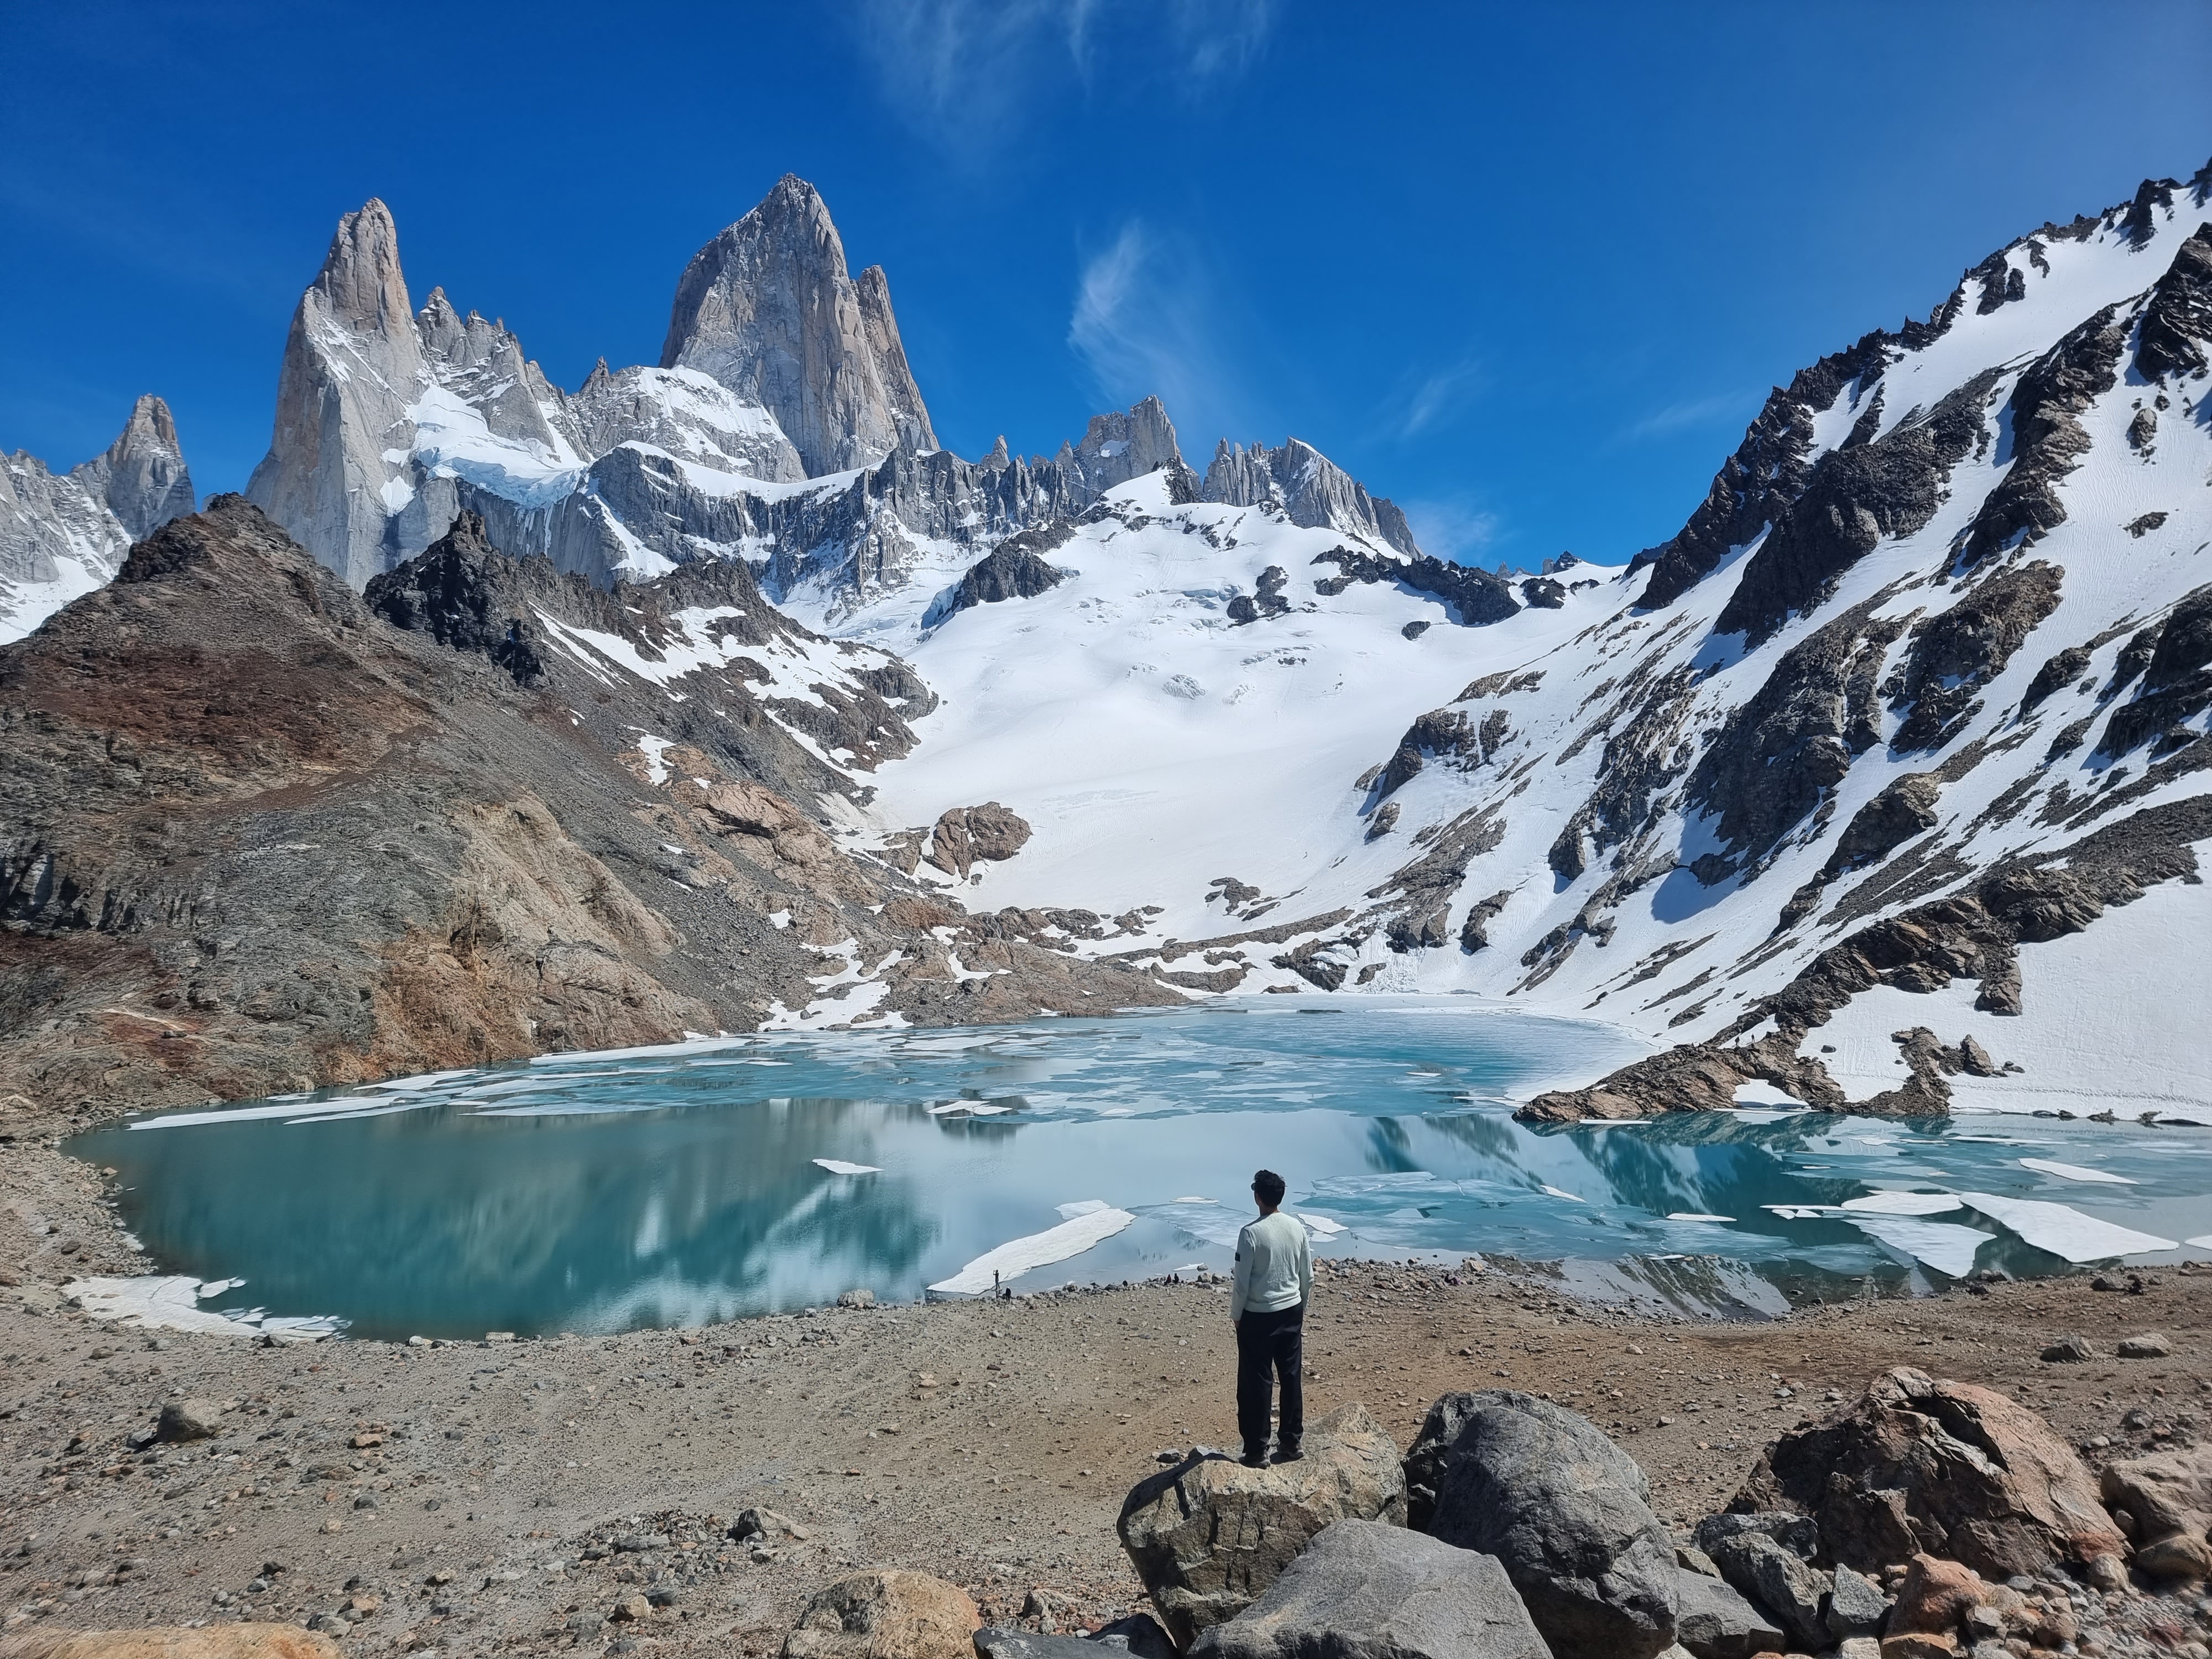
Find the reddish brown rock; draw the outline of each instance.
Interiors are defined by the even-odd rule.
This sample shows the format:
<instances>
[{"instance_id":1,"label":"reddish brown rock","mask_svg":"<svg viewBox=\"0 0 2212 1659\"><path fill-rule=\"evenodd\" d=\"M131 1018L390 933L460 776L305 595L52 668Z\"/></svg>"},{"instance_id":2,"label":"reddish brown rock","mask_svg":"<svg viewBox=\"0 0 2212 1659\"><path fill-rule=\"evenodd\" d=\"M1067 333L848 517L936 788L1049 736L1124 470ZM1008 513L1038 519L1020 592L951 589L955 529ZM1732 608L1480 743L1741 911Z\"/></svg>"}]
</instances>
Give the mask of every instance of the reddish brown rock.
<instances>
[{"instance_id":1,"label":"reddish brown rock","mask_svg":"<svg viewBox=\"0 0 2212 1659\"><path fill-rule=\"evenodd\" d=\"M2110 1466L2102 1473L2101 1491L2104 1501L2114 1510L2124 1510L2136 1520L2136 1565L2148 1577L2166 1582L2201 1582L2212 1576L2212 1448L2172 1449Z\"/></svg>"},{"instance_id":2,"label":"reddish brown rock","mask_svg":"<svg viewBox=\"0 0 2212 1659\"><path fill-rule=\"evenodd\" d=\"M1823 1563L1841 1562L1863 1571L1923 1553L1947 1557L1994 1577L2042 1571L2058 1562L2088 1564L2126 1547L2085 1465L2036 1413L1992 1390L1898 1368L1877 1379L1860 1401L1817 1425L1785 1435L1767 1450L1729 1507L1737 1513L1790 1509L1818 1521Z\"/></svg>"},{"instance_id":3,"label":"reddish brown rock","mask_svg":"<svg viewBox=\"0 0 2212 1659\"><path fill-rule=\"evenodd\" d=\"M902 1570L872 1570L838 1581L817 1594L784 1644L784 1659L973 1659L973 1637L982 1623L975 1603L959 1589L925 1573Z\"/></svg>"},{"instance_id":4,"label":"reddish brown rock","mask_svg":"<svg viewBox=\"0 0 2212 1659\"><path fill-rule=\"evenodd\" d=\"M161 1627L123 1631L72 1632L49 1628L0 1640L0 1659L339 1659L341 1650L329 1638L287 1623L238 1623L193 1628Z\"/></svg>"}]
</instances>

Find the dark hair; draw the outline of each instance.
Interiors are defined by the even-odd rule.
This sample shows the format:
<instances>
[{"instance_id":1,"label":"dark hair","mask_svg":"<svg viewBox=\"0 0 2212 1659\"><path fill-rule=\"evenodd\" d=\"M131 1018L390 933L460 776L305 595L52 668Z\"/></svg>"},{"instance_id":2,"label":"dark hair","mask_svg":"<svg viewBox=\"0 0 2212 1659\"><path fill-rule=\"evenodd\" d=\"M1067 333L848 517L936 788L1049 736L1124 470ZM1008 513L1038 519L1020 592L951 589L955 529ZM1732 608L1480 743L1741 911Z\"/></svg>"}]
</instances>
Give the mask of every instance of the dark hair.
<instances>
[{"instance_id":1,"label":"dark hair","mask_svg":"<svg viewBox=\"0 0 2212 1659\"><path fill-rule=\"evenodd\" d=\"M1283 1177L1269 1170L1263 1169L1256 1172L1252 1183L1253 1193L1261 1202L1271 1206L1280 1206L1285 1194L1286 1184Z\"/></svg>"}]
</instances>

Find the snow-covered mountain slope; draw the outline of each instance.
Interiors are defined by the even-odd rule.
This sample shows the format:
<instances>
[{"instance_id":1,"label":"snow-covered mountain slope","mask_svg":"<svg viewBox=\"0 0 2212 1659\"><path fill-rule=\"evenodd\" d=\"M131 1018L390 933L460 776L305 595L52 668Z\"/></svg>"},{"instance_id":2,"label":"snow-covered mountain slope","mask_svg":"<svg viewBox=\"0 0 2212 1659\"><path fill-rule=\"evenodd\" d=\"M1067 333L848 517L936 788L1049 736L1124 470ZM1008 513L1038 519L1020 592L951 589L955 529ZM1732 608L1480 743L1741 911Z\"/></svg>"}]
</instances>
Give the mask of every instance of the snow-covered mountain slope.
<instances>
[{"instance_id":1,"label":"snow-covered mountain slope","mask_svg":"<svg viewBox=\"0 0 2212 1659\"><path fill-rule=\"evenodd\" d=\"M105 584L119 567L130 545L170 520L194 509L195 495L169 410L160 397L140 397L121 434L105 453L58 476L27 453L0 457L0 643L21 637L70 601Z\"/></svg>"},{"instance_id":2,"label":"snow-covered mountain slope","mask_svg":"<svg viewBox=\"0 0 2212 1659\"><path fill-rule=\"evenodd\" d=\"M1046 567L995 601L898 596L852 611L839 626L905 654L940 698L913 753L880 770L876 809L890 832L984 799L1006 805L1034 830L1018 856L966 873L968 903L1145 912L1145 939L1093 945L1217 990L1468 990L1606 1015L1653 1035L1710 1044L1566 1114L1698 1103L1685 1068L1722 1056L1719 1095L1759 1075L1807 1097L1927 1104L1973 1056L1905 1045L1893 1092L1830 1079L1808 1034L1853 995L1878 988L1903 1003L1971 981L1996 1030L2074 1018L2074 990L2037 1007L2027 963L2123 902L2132 928L2176 940L2166 994L2136 1010L2133 1028L2168 1080L2165 1103L2212 1103L2212 958L2180 945L2183 888L2212 829L2212 404L2210 173L2020 241L1975 270L1928 323L1869 337L1777 392L1685 532L1623 571L1587 567L1444 600L1391 547L1294 523L1285 511L1179 501L1166 473L1119 486L1061 537L1027 537L1018 562ZM2095 1056L2035 1046L2047 1088L2096 1088Z\"/></svg>"}]
</instances>

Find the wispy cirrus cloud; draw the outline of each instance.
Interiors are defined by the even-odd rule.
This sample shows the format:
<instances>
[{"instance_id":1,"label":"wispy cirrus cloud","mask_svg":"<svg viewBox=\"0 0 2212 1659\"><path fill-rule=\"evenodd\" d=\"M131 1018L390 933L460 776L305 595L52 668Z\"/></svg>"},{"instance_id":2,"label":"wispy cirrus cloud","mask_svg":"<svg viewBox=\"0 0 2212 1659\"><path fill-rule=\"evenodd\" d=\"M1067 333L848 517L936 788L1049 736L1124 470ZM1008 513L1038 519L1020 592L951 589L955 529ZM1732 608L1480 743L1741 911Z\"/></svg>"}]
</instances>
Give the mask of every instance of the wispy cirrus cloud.
<instances>
[{"instance_id":1,"label":"wispy cirrus cloud","mask_svg":"<svg viewBox=\"0 0 2212 1659\"><path fill-rule=\"evenodd\" d=\"M1411 439L1445 421L1479 393L1486 380L1481 363L1470 356L1451 364L1413 373L1404 376L1383 410L1385 420L1401 439Z\"/></svg>"},{"instance_id":2,"label":"wispy cirrus cloud","mask_svg":"<svg viewBox=\"0 0 2212 1659\"><path fill-rule=\"evenodd\" d=\"M1480 562L1480 556L1497 541L1502 527L1498 515L1464 499L1419 498L1399 501L1421 550L1438 557L1469 566Z\"/></svg>"},{"instance_id":3,"label":"wispy cirrus cloud","mask_svg":"<svg viewBox=\"0 0 2212 1659\"><path fill-rule=\"evenodd\" d=\"M908 123L955 158L975 164L991 157L1014 135L1032 107L1069 79L1088 87L1107 67L1127 76L1164 76L1193 92L1243 72L1262 52L1273 31L1279 0L1129 0L1109 8L1097 0L853 0L846 13L851 33L886 98Z\"/></svg>"},{"instance_id":4,"label":"wispy cirrus cloud","mask_svg":"<svg viewBox=\"0 0 2212 1659\"><path fill-rule=\"evenodd\" d=\"M1252 401L1245 376L1222 349L1225 331L1218 286L1202 252L1187 239L1157 233L1142 221L1131 220L1082 266L1066 337L1100 397L1111 404L1125 405L1147 395L1158 395L1194 456L1201 459L1215 437L1248 428Z\"/></svg>"},{"instance_id":5,"label":"wispy cirrus cloud","mask_svg":"<svg viewBox=\"0 0 2212 1659\"><path fill-rule=\"evenodd\" d=\"M1616 441L1635 443L1693 429L1741 423L1747 419L1759 400L1755 394L1737 391L1670 403L1648 413L1616 434Z\"/></svg>"}]
</instances>

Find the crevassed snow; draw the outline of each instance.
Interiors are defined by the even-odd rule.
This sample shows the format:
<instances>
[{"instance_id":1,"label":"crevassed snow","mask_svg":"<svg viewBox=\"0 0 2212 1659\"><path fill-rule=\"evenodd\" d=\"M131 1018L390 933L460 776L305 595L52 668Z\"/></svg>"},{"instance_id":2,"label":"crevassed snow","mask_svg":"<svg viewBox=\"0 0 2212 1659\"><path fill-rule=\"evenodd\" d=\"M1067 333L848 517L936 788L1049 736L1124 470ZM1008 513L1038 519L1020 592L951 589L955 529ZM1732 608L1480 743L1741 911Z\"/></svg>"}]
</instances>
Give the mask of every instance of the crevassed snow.
<instances>
[{"instance_id":1,"label":"crevassed snow","mask_svg":"<svg viewBox=\"0 0 2212 1659\"><path fill-rule=\"evenodd\" d=\"M1071 1258L1087 1250L1132 1224L1136 1218L1128 1211L1108 1207L1073 1217L1042 1232L1013 1239L968 1262L957 1273L928 1286L929 1292L940 1295L979 1295L1037 1267Z\"/></svg>"},{"instance_id":2,"label":"crevassed snow","mask_svg":"<svg viewBox=\"0 0 2212 1659\"><path fill-rule=\"evenodd\" d=\"M445 386L432 385L405 411L416 428L412 457L430 473L459 477L488 492L525 507L549 507L576 491L584 480L587 465L556 432L554 446L493 434L482 410Z\"/></svg>"}]
</instances>

